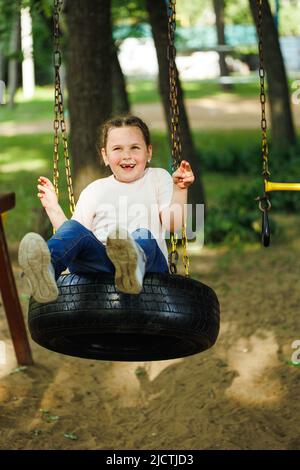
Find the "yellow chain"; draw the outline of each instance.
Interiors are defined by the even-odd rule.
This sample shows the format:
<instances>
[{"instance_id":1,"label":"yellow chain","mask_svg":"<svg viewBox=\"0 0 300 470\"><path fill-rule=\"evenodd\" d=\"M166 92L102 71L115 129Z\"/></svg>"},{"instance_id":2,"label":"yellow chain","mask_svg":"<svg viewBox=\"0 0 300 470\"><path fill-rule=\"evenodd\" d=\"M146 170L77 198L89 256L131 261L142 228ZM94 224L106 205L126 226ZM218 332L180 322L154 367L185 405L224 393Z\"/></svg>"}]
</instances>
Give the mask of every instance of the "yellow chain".
<instances>
[{"instance_id":1,"label":"yellow chain","mask_svg":"<svg viewBox=\"0 0 300 470\"><path fill-rule=\"evenodd\" d=\"M183 255L183 263L185 270L185 275L188 276L189 276L189 265L190 263L187 249L188 245L186 234L186 224L184 224L182 229L183 231L182 237Z\"/></svg>"},{"instance_id":2,"label":"yellow chain","mask_svg":"<svg viewBox=\"0 0 300 470\"><path fill-rule=\"evenodd\" d=\"M268 179L270 175L268 164L268 158L269 152L268 148L267 135L266 107L265 81L264 59L263 56L263 45L262 22L263 17L262 6L262 0L256 0L257 4L258 14L258 32L259 42L258 46L259 50L259 67L260 89L261 116L261 121L262 141L261 145L262 151L262 164L263 168L262 172L264 179Z\"/></svg>"},{"instance_id":3,"label":"yellow chain","mask_svg":"<svg viewBox=\"0 0 300 470\"><path fill-rule=\"evenodd\" d=\"M175 274L177 273L177 269L178 257L179 257L177 249L177 245L178 237L177 233L172 233L171 236L171 251L169 254L169 266L171 274Z\"/></svg>"},{"instance_id":4,"label":"yellow chain","mask_svg":"<svg viewBox=\"0 0 300 470\"><path fill-rule=\"evenodd\" d=\"M167 55L169 63L169 85L170 89L169 98L170 106L171 128L172 154L172 171L174 172L180 165L182 149L181 142L181 134L179 120L178 92L177 88L176 73L176 65L175 61L176 57L176 49L174 44L175 40L176 18L176 0L169 0L168 5L168 42ZM169 262L170 272L173 274L177 272L177 267L178 255L177 246L178 234L171 234L171 252L169 256ZM187 247L186 228L183 222L182 231L183 263L185 268L185 275L188 276L189 263L189 259L187 251Z\"/></svg>"},{"instance_id":5,"label":"yellow chain","mask_svg":"<svg viewBox=\"0 0 300 470\"><path fill-rule=\"evenodd\" d=\"M62 92L61 87L60 73L61 59L61 55L59 39L60 34L59 27L59 18L61 10L63 4L63 0L54 0L54 12L53 16L54 22L54 57L55 79L54 122L54 137L53 166L53 183L58 199L59 197L59 190L58 186L59 174L59 129L60 127L64 151L64 159L67 183L70 211L72 215L75 208L75 203L72 180L67 138L66 125L64 115L64 109Z\"/></svg>"}]
</instances>

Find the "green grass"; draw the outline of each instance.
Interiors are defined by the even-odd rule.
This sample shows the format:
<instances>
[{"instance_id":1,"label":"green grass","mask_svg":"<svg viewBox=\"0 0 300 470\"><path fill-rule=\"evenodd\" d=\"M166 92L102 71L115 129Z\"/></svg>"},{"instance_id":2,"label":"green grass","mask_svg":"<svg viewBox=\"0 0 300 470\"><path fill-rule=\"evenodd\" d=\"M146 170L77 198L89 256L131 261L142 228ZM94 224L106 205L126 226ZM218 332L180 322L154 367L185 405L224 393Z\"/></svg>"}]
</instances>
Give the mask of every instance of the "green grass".
<instances>
[{"instance_id":1,"label":"green grass","mask_svg":"<svg viewBox=\"0 0 300 470\"><path fill-rule=\"evenodd\" d=\"M6 223L7 227L8 239L13 242L17 241L22 235L28 231L32 231L36 225L37 219L37 211L41 206L40 202L37 196L37 180L38 176L43 175L52 179L52 153L53 137L49 134L40 134L36 135L24 135L9 137L1 137L0 162L0 184L1 192L16 192L16 208L9 212ZM67 208L66 200L67 196L66 191L62 191L61 197L62 207ZM61 161L60 170L60 174L64 175L63 163Z\"/></svg>"},{"instance_id":2,"label":"green grass","mask_svg":"<svg viewBox=\"0 0 300 470\"><path fill-rule=\"evenodd\" d=\"M21 90L19 89L16 96L16 104L14 108L10 109L6 106L0 106L0 122L31 122L33 121L53 119L53 96L54 92L52 86L46 86L42 87L37 87L34 99L29 101L24 100ZM157 85L157 79L151 79L143 80L130 77L132 78L127 78L127 86L129 97L131 104L152 103L160 101L160 97ZM184 95L186 99L198 99L210 96L220 96L224 94L221 89L219 84L214 80L202 80L200 81L183 81L182 84L184 91ZM253 98L258 97L259 90L258 81L235 84L231 95L243 98ZM289 79L290 91L292 94L292 84L294 80Z\"/></svg>"},{"instance_id":3,"label":"green grass","mask_svg":"<svg viewBox=\"0 0 300 470\"><path fill-rule=\"evenodd\" d=\"M222 201L227 194L229 190L235 190L242 189L243 186L249 182L249 177L243 174L235 175L226 174L214 172L204 172L203 177L203 181L205 189L205 193L207 204L210 206L222 206Z\"/></svg>"},{"instance_id":4,"label":"green grass","mask_svg":"<svg viewBox=\"0 0 300 470\"><path fill-rule=\"evenodd\" d=\"M53 116L53 102L54 92L52 87L37 87L34 99L28 101L23 98L20 88L17 92L15 100L15 106L11 109L4 105L0 106L0 122L28 122L51 119Z\"/></svg>"},{"instance_id":5,"label":"green grass","mask_svg":"<svg viewBox=\"0 0 300 470\"><path fill-rule=\"evenodd\" d=\"M31 122L35 121L53 119L53 96L54 92L52 86L46 86L42 87L37 87L34 99L28 101L23 98L20 88L16 95L15 106L12 110L5 105L0 107L0 122ZM142 80L133 78L127 78L127 86L129 97L131 104L152 103L160 101L160 97L157 85L157 79ZM182 82L185 99L197 99L209 96L223 95L220 86L213 80L202 80L200 81L190 81ZM239 96L244 98L249 97L258 97L258 81L248 83L241 83L234 86L233 95Z\"/></svg>"},{"instance_id":6,"label":"green grass","mask_svg":"<svg viewBox=\"0 0 300 470\"><path fill-rule=\"evenodd\" d=\"M157 86L157 80L140 80L132 78L127 80L127 87L130 98L131 104L144 103L159 101L160 97ZM186 99L196 99L224 94L219 85L215 80L202 80L198 81L182 81L183 91L184 89L184 95ZM258 96L258 82L254 81L255 82L235 84L231 94L246 98Z\"/></svg>"}]
</instances>

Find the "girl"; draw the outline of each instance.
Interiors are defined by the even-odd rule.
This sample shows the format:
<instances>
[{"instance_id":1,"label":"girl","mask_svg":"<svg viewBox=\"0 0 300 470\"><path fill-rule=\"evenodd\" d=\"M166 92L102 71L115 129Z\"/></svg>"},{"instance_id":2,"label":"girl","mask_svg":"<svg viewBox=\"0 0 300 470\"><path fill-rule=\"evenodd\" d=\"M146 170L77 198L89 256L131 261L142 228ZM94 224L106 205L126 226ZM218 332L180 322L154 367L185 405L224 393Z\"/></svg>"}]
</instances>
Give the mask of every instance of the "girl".
<instances>
[{"instance_id":1,"label":"girl","mask_svg":"<svg viewBox=\"0 0 300 470\"><path fill-rule=\"evenodd\" d=\"M168 272L168 255L164 231L176 231L182 226L183 207L187 202L187 189L194 181L194 176L188 161L182 161L180 166L171 176L165 169L148 167L152 157L152 150L148 126L139 118L132 115L108 120L102 128L100 149L105 165L110 167L113 175L96 180L87 186L81 193L72 217L68 220L58 202L54 187L50 180L42 176L38 180L38 196L56 232L46 243L42 237L35 233L28 233L22 240L19 247L19 262L31 286L32 295L37 302L44 303L54 301L58 295L56 280L67 267L71 273L104 271L115 274L115 286L121 293L138 294L142 289L145 272Z\"/></svg>"}]
</instances>

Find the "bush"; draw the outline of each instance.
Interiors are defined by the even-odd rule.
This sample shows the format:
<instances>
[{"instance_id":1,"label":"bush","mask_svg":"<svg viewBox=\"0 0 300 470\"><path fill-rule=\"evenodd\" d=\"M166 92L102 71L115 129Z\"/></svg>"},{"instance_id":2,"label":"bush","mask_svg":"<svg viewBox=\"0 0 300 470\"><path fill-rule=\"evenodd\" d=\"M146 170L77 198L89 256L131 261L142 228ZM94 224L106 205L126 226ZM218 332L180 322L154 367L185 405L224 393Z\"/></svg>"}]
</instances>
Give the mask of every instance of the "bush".
<instances>
[{"instance_id":1,"label":"bush","mask_svg":"<svg viewBox=\"0 0 300 470\"><path fill-rule=\"evenodd\" d=\"M247 186L242 186L238 189L231 190L226 194L219 207L213 206L208 209L207 215L205 221L205 241L208 243L229 243L252 242L259 242L261 238L261 212L258 207L258 201L255 200L257 196L262 194L260 189L262 180L256 179ZM271 232L274 236L279 234L279 228L273 218L269 218Z\"/></svg>"},{"instance_id":2,"label":"bush","mask_svg":"<svg viewBox=\"0 0 300 470\"><path fill-rule=\"evenodd\" d=\"M261 145L259 131L253 131L236 130L232 131L207 131L194 133L194 139L203 170L227 172L233 174L245 173L255 175L260 175L262 166ZM300 156L300 139L294 147L289 147L275 148L269 145L269 164L272 175L278 174L281 181L285 178L294 180L297 175L300 182L299 160Z\"/></svg>"}]
</instances>

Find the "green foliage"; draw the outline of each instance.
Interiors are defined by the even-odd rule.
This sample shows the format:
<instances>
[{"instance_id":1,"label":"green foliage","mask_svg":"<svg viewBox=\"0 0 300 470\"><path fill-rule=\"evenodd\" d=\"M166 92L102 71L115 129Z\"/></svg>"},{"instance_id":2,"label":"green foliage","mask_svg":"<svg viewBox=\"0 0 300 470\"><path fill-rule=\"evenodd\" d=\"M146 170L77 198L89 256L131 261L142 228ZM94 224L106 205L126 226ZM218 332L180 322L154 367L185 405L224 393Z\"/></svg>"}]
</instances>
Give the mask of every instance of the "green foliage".
<instances>
[{"instance_id":1,"label":"green foliage","mask_svg":"<svg viewBox=\"0 0 300 470\"><path fill-rule=\"evenodd\" d=\"M51 19L53 5L51 0L16 0L10 1L4 0L0 0L0 48L2 48L6 62L12 58L16 58L20 63L23 58L21 48L14 54L10 54L10 37L13 23L16 17L20 12L22 7L30 7L32 19L34 52L35 68L37 83L43 84L52 81L52 73L51 69L52 65L52 17ZM51 29L49 27L49 19L50 17Z\"/></svg>"},{"instance_id":2,"label":"green foliage","mask_svg":"<svg viewBox=\"0 0 300 470\"><path fill-rule=\"evenodd\" d=\"M256 183L253 184L249 179L246 184L241 185L237 188L231 189L228 188L218 206L208 207L208 211L205 223L205 240L209 243L219 243L256 241L258 236L256 229L257 225L257 221L260 215L254 198L260 193Z\"/></svg>"},{"instance_id":3,"label":"green foliage","mask_svg":"<svg viewBox=\"0 0 300 470\"><path fill-rule=\"evenodd\" d=\"M35 68L36 80L39 85L47 84L53 82L53 57L52 59L53 49L52 24L52 18L48 18L43 10L35 9L32 13L32 25L33 41L35 64Z\"/></svg>"},{"instance_id":4,"label":"green foliage","mask_svg":"<svg viewBox=\"0 0 300 470\"><path fill-rule=\"evenodd\" d=\"M205 242L214 244L223 243L232 244L250 242L259 242L261 237L261 212L258 207L258 203L256 199L261 193L262 179L257 179L253 180L249 179L247 184L240 185L240 187L232 190L228 189L224 198L219 206L213 206L208 208L207 216L205 222ZM279 234L279 227L271 217L270 222L271 233L276 236Z\"/></svg>"},{"instance_id":5,"label":"green foliage","mask_svg":"<svg viewBox=\"0 0 300 470\"><path fill-rule=\"evenodd\" d=\"M232 180L226 191L218 189L219 178L214 187L220 196L210 205L211 197L207 198L209 206L205 224L205 239L207 243L229 243L259 241L261 228L261 214L258 208L258 203L255 199L262 194L262 178L260 174L261 162L255 162L254 158L250 159L246 152L242 153L240 148L228 147L225 142L224 136L220 135L218 145L216 138L215 142L218 148L222 142L225 150L223 154L229 156L235 153L241 158L235 161L234 172L230 171L230 159L218 159L215 152L213 153L215 166L221 171L222 177L226 180L226 173L233 175L239 169L236 175L237 185L233 188ZM299 162L300 152L300 141L294 148L270 149L270 157L271 181L290 182L300 182ZM272 205L272 211L269 219L272 235L281 237L280 228L271 214L286 213L298 213L300 209L300 193L291 191L270 192L270 198ZM241 168L243 173L248 175L247 179L241 180ZM248 151L250 145L251 140L249 138ZM203 154L207 156L205 149Z\"/></svg>"},{"instance_id":6,"label":"green foliage","mask_svg":"<svg viewBox=\"0 0 300 470\"><path fill-rule=\"evenodd\" d=\"M271 174L270 179L271 181L290 182L300 182L300 170L299 166L300 150L299 140L297 144L294 148L284 150L282 149L276 149L271 153L270 166ZM271 200L274 211L282 211L288 213L296 213L300 211L300 193L297 191L280 191L280 192L271 192Z\"/></svg>"},{"instance_id":7,"label":"green foliage","mask_svg":"<svg viewBox=\"0 0 300 470\"><path fill-rule=\"evenodd\" d=\"M240 131L232 130L226 131L207 131L194 133L194 138L196 145L199 149L202 167L204 171L212 171L223 172L232 174L251 173L256 173L260 163L260 135L258 130L248 131L238 130Z\"/></svg>"},{"instance_id":8,"label":"green foliage","mask_svg":"<svg viewBox=\"0 0 300 470\"><path fill-rule=\"evenodd\" d=\"M292 36L290 35L299 36L300 34L300 12L299 3L292 0L288 1L281 5L279 16L279 29L280 35L287 36Z\"/></svg>"},{"instance_id":9,"label":"green foliage","mask_svg":"<svg viewBox=\"0 0 300 470\"><path fill-rule=\"evenodd\" d=\"M205 221L205 242L209 244L231 243L252 242L257 241L259 236L255 229L256 225L255 223L259 214L254 212L250 212L242 215L229 209L214 207L208 211Z\"/></svg>"},{"instance_id":10,"label":"green foliage","mask_svg":"<svg viewBox=\"0 0 300 470\"><path fill-rule=\"evenodd\" d=\"M249 6L249 0L241 0L235 1L229 0L225 0L225 24L251 24L253 21Z\"/></svg>"},{"instance_id":11,"label":"green foliage","mask_svg":"<svg viewBox=\"0 0 300 470\"><path fill-rule=\"evenodd\" d=\"M210 206L211 197L208 198L209 209L206 220L205 229L206 242L213 243L223 243L259 241L261 226L261 215L258 209L257 197L262 195L262 190L260 138L248 132L239 132L219 133L217 139L215 134L206 134L206 143L198 144L202 151L202 158L204 173L208 170L219 172L226 181L226 175L236 175L237 184L234 188L231 180L228 188L224 191L218 187L220 180L219 178L213 188L220 195ZM270 158L271 181L291 182L300 181L299 159L300 155L300 142L295 147L278 149L270 147ZM300 211L300 193L291 191L271 192L270 197L272 205L272 213L296 213ZM279 227L271 216L270 221L272 235L279 236ZM241 174L249 176L241 181ZM198 134L197 141L202 138Z\"/></svg>"},{"instance_id":12,"label":"green foliage","mask_svg":"<svg viewBox=\"0 0 300 470\"><path fill-rule=\"evenodd\" d=\"M34 11L38 13L42 13L46 18L48 18L52 17L53 5L53 0L30 0L31 6L32 11Z\"/></svg>"},{"instance_id":13,"label":"green foliage","mask_svg":"<svg viewBox=\"0 0 300 470\"><path fill-rule=\"evenodd\" d=\"M9 44L10 34L14 20L20 8L20 0L11 1L5 0L0 0L0 45L6 57L9 53Z\"/></svg>"},{"instance_id":14,"label":"green foliage","mask_svg":"<svg viewBox=\"0 0 300 470\"><path fill-rule=\"evenodd\" d=\"M18 90L16 96L16 102L14 108L10 108L7 106L1 106L0 122L12 121L17 123L38 121L52 119L54 114L53 107L53 102L54 90L53 92L53 86L48 88L47 87L39 88L41 87L36 87L34 99L29 101L23 99L21 89Z\"/></svg>"},{"instance_id":15,"label":"green foliage","mask_svg":"<svg viewBox=\"0 0 300 470\"><path fill-rule=\"evenodd\" d=\"M183 26L192 26L196 25L199 20L205 12L211 10L212 6L212 0L199 0L197 1L181 0L177 2L177 7L176 7L178 22Z\"/></svg>"},{"instance_id":16,"label":"green foliage","mask_svg":"<svg viewBox=\"0 0 300 470\"><path fill-rule=\"evenodd\" d=\"M114 25L119 23L132 25L143 22L147 21L148 16L145 3L145 0L132 0L125 2L122 0L112 0L111 4L112 18Z\"/></svg>"}]
</instances>

